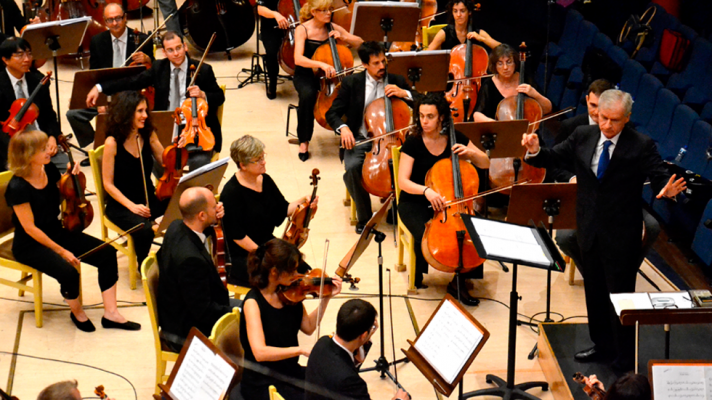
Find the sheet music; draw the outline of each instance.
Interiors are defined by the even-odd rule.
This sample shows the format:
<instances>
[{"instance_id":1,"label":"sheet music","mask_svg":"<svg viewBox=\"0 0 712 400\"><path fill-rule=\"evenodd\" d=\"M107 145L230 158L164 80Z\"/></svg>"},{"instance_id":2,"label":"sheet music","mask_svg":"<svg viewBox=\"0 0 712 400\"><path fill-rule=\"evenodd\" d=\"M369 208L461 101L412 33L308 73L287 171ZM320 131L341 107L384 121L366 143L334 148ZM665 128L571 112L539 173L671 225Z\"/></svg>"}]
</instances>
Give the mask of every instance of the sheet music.
<instances>
[{"instance_id":1,"label":"sheet music","mask_svg":"<svg viewBox=\"0 0 712 400\"><path fill-rule=\"evenodd\" d=\"M470 357L484 336L469 319L465 316L449 301L445 301L413 346L428 362L449 384L453 383L458 374Z\"/></svg>"},{"instance_id":2,"label":"sheet music","mask_svg":"<svg viewBox=\"0 0 712 400\"><path fill-rule=\"evenodd\" d=\"M227 164L230 158L226 157L217 161L209 163L182 176L179 182L179 184L184 182L194 177L215 169L216 169L225 164Z\"/></svg>"},{"instance_id":3,"label":"sheet music","mask_svg":"<svg viewBox=\"0 0 712 400\"><path fill-rule=\"evenodd\" d=\"M224 398L235 371L226 361L207 347L201 340L193 338L170 389L171 395L177 400L220 400Z\"/></svg>"},{"instance_id":4,"label":"sheet music","mask_svg":"<svg viewBox=\"0 0 712 400\"><path fill-rule=\"evenodd\" d=\"M712 397L712 367L708 366L682 365L654 365L652 369L654 397L657 400L710 400Z\"/></svg>"},{"instance_id":5,"label":"sheet music","mask_svg":"<svg viewBox=\"0 0 712 400\"><path fill-rule=\"evenodd\" d=\"M82 17L63 20L58 20L38 23L36 24L27 24L23 32L23 37L25 32L52 26L65 26L77 23L88 22L93 19L89 16L85 16L87 17Z\"/></svg>"},{"instance_id":6,"label":"sheet music","mask_svg":"<svg viewBox=\"0 0 712 400\"><path fill-rule=\"evenodd\" d=\"M610 296L611 301L618 316L620 316L622 310L630 309L634 310L653 309L653 306L648 293L612 293Z\"/></svg>"},{"instance_id":7,"label":"sheet music","mask_svg":"<svg viewBox=\"0 0 712 400\"><path fill-rule=\"evenodd\" d=\"M497 256L517 259L538 265L547 266L551 263L544 252L533 233L531 228L476 218L472 218L473 223L488 256Z\"/></svg>"}]
</instances>

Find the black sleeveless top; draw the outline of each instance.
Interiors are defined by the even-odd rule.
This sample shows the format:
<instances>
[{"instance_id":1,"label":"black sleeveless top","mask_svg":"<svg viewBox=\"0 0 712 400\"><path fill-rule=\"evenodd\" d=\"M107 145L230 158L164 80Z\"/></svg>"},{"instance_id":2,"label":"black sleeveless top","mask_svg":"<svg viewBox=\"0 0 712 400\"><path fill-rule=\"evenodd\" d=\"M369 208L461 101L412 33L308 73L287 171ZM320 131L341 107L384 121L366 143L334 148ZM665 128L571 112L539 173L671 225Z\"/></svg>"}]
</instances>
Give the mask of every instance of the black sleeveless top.
<instances>
[{"instance_id":1,"label":"black sleeveless top","mask_svg":"<svg viewBox=\"0 0 712 400\"><path fill-rule=\"evenodd\" d=\"M311 59L317 49L322 45L328 42L328 38L322 41L310 40L307 35L305 40L304 47L303 55L308 58ZM314 76L313 72L311 68L305 68L300 66L296 66L295 75L301 75ZM304 28L308 35L307 29L302 25L300 25Z\"/></svg>"},{"instance_id":2,"label":"black sleeveless top","mask_svg":"<svg viewBox=\"0 0 712 400\"><path fill-rule=\"evenodd\" d=\"M141 165L141 158L135 157L127 151L123 144L117 143L117 151L114 162L114 185L122 194L135 204L145 204L146 200L143 184L141 177L142 171L145 178L147 191L151 202L155 202L155 189L150 175L153 168L153 158L149 142L146 140L141 151L143 160L143 171ZM112 208L116 207L123 208L123 206L109 195L107 199L107 208Z\"/></svg>"},{"instance_id":3,"label":"black sleeveless top","mask_svg":"<svg viewBox=\"0 0 712 400\"><path fill-rule=\"evenodd\" d=\"M440 49L446 50L450 50L456 46L464 43L459 40L456 32L455 25L449 24L442 29L445 34L445 39L441 45ZM472 39L471 42L484 48L487 49L486 45L478 40Z\"/></svg>"}]
</instances>

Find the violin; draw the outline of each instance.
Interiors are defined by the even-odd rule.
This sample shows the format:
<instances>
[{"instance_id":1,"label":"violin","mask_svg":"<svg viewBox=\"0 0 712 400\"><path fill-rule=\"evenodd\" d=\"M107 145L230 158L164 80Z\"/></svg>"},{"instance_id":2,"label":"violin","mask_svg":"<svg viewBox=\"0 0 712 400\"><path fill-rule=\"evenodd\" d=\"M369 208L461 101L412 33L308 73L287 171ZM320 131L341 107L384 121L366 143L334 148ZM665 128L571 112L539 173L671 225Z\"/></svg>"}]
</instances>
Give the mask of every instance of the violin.
<instances>
[{"instance_id":1,"label":"violin","mask_svg":"<svg viewBox=\"0 0 712 400\"><path fill-rule=\"evenodd\" d=\"M326 63L334 67L337 73L341 72L344 69L352 68L354 63L353 56L349 48L343 45L339 45L333 37L329 36L328 42L317 48L311 60ZM337 95L340 88L343 75L337 75L337 77L320 79L320 88L314 110L314 117L319 124L326 129L331 130L325 118L326 113L330 108ZM316 76L321 78L324 74L323 70L319 69L315 69ZM333 30L331 23L326 26L329 33Z\"/></svg>"},{"instance_id":2,"label":"violin","mask_svg":"<svg viewBox=\"0 0 712 400\"><path fill-rule=\"evenodd\" d=\"M221 281L226 288L227 286L227 266L231 266L231 263L229 255L229 249L225 240L224 230L222 224L222 220L219 220L218 224L214 225L211 235L211 254L219 276Z\"/></svg>"},{"instance_id":3,"label":"violin","mask_svg":"<svg viewBox=\"0 0 712 400\"><path fill-rule=\"evenodd\" d=\"M71 173L75 164L68 141L71 136L63 135L58 136L58 144L69 157L70 167L60 178L59 189L63 199L62 204L62 223L65 229L74 232L80 232L87 228L91 223L93 219L94 213L92 205L85 197L86 183L86 176L81 171L76 175Z\"/></svg>"},{"instance_id":4,"label":"violin","mask_svg":"<svg viewBox=\"0 0 712 400\"><path fill-rule=\"evenodd\" d=\"M520 158L497 158L491 160L489 173L490 187L495 188L512 184L520 177L526 179L532 183L542 183L545 177L546 169L534 167L526 163L522 163ZM502 99L497 108L496 119L502 121L527 119L530 123L527 133L532 133L537 130L543 113L542 109L538 102L522 93ZM523 42L520 46L520 61L519 84L525 84L524 75L527 46ZM512 193L506 190L505 194Z\"/></svg>"},{"instance_id":5,"label":"violin","mask_svg":"<svg viewBox=\"0 0 712 400\"><path fill-rule=\"evenodd\" d=\"M385 96L373 101L366 107L364 121L369 138L374 138L371 151L366 153L362 169L362 184L367 192L381 198L386 198L393 190L391 171L389 161L392 157L390 147L402 145L405 140L406 130L401 129L410 125L411 119L411 109L402 99ZM388 75L386 70L384 85L388 87ZM397 134L388 134L397 130Z\"/></svg>"},{"instance_id":6,"label":"violin","mask_svg":"<svg viewBox=\"0 0 712 400\"><path fill-rule=\"evenodd\" d=\"M164 174L159 179L156 189L156 197L162 201L171 198L183 174L183 170L187 164L188 158L188 151L183 147L178 147L179 136L175 137L172 144L164 148L162 159L162 165L164 169Z\"/></svg>"},{"instance_id":7,"label":"violin","mask_svg":"<svg viewBox=\"0 0 712 400\"><path fill-rule=\"evenodd\" d=\"M578 383L582 385L584 391L591 399L596 400L604 400L607 394L605 390L601 389L595 385L590 385L586 384L584 376L581 372L576 372L573 376L573 380Z\"/></svg>"},{"instance_id":8,"label":"violin","mask_svg":"<svg viewBox=\"0 0 712 400\"><path fill-rule=\"evenodd\" d=\"M313 190L309 201L306 201L299 205L292 215L283 235L282 239L293 244L298 248L302 247L308 238L310 221L314 218L318 207L311 206L316 199L316 195L318 187L318 181L322 178L318 177L320 171L316 168L312 170L311 178L311 183Z\"/></svg>"},{"instance_id":9,"label":"violin","mask_svg":"<svg viewBox=\"0 0 712 400\"><path fill-rule=\"evenodd\" d=\"M27 99L17 99L12 103L7 120L2 123L2 131L6 133L11 137L17 133L22 131L29 125L36 121L39 115L40 110L33 102L35 98L44 85L45 85L49 82L52 72L49 70L45 76L35 88L31 94Z\"/></svg>"},{"instance_id":10,"label":"violin","mask_svg":"<svg viewBox=\"0 0 712 400\"><path fill-rule=\"evenodd\" d=\"M451 150L451 158L437 161L426 174L425 185L455 204L447 206L444 210L436 211L433 219L427 222L422 242L423 255L430 265L443 272L467 272L481 265L484 261L478 254L470 237L467 233L460 214L465 213L470 214L474 213L474 201L457 201L477 194L479 186L479 178L475 167L467 161L460 160L458 155ZM449 138L448 145L451 149L456 142L456 133L451 115L449 119Z\"/></svg>"},{"instance_id":11,"label":"violin","mask_svg":"<svg viewBox=\"0 0 712 400\"><path fill-rule=\"evenodd\" d=\"M305 4L307 0L280 0L278 6L278 12L286 18L290 26L283 39L278 55L279 63L282 69L290 75L294 75L296 66L294 58L294 48L295 38L294 27L291 26L299 22L299 18L301 7Z\"/></svg>"},{"instance_id":12,"label":"violin","mask_svg":"<svg viewBox=\"0 0 712 400\"><path fill-rule=\"evenodd\" d=\"M95 387L94 393L98 396L100 400L103 400L108 399L108 395L104 392L105 389L103 385L98 385L100 386Z\"/></svg>"},{"instance_id":13,"label":"violin","mask_svg":"<svg viewBox=\"0 0 712 400\"><path fill-rule=\"evenodd\" d=\"M306 299L310 295L314 297L319 297L320 291L323 296L331 296L334 288L331 278L322 273L322 269L316 268L303 275L297 275L296 279L288 286L283 286L278 289L278 296L284 305L292 305L300 303ZM322 277L323 279L323 288L322 285Z\"/></svg>"},{"instance_id":14,"label":"violin","mask_svg":"<svg viewBox=\"0 0 712 400\"><path fill-rule=\"evenodd\" d=\"M480 79L471 80L468 78L474 78L482 76L486 73L488 65L488 55L486 50L482 47L472 43L472 39L467 38L466 43L455 46L451 51L449 74L451 79L457 80L450 91L446 93L446 98L453 108L460 111L452 117L455 122L473 122L473 116L479 90L480 86ZM469 19L468 28L468 32L474 31L472 14ZM479 4L477 4L475 9L479 11Z\"/></svg>"}]
</instances>

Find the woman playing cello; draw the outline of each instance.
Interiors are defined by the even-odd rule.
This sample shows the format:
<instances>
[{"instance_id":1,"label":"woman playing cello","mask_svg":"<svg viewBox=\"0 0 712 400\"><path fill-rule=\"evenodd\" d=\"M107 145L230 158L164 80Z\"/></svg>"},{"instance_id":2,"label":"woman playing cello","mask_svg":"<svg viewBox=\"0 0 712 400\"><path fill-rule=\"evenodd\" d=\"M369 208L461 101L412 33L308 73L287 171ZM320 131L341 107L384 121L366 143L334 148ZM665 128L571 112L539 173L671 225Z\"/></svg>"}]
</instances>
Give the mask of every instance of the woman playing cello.
<instances>
[{"instance_id":1,"label":"woman playing cello","mask_svg":"<svg viewBox=\"0 0 712 400\"><path fill-rule=\"evenodd\" d=\"M292 304L285 303L279 292L281 286L288 286L294 281L298 266L303 263L302 255L295 246L280 239L272 239L251 252L248 262L249 275L252 288L245 298L243 305L243 316L240 320L240 337L245 355L245 360L267 368L272 371L300 381L304 380L305 368L297 363L300 355L309 356L310 349L299 346L298 336L299 330L310 336L316 329L320 321L316 319L320 307L322 317L330 299L341 292L342 280L337 276L331 278L334 286L331 296L324 296L317 307L309 314L302 303ZM251 368L244 368L241 392L244 399L258 400L269 400L268 387L273 384L285 399L304 399L304 390L274 377L262 374Z\"/></svg>"},{"instance_id":2,"label":"woman playing cello","mask_svg":"<svg viewBox=\"0 0 712 400\"><path fill-rule=\"evenodd\" d=\"M313 69L322 69L327 78L335 75L334 67L324 62L318 62L310 59L318 47L327 43L329 36L342 41L353 47L358 47L364 40L349 33L339 25L331 23L333 9L331 0L310 0L300 11L301 25L295 31L295 52L294 56L296 67L294 78L294 84L299 96L297 133L300 145L299 150L299 160L306 161L309 157L308 147L313 133L314 123L313 111L319 92L319 80L314 74ZM329 33L328 24L333 28Z\"/></svg>"},{"instance_id":3,"label":"woman playing cello","mask_svg":"<svg viewBox=\"0 0 712 400\"><path fill-rule=\"evenodd\" d=\"M475 44L493 49L502 43L492 38L487 32L483 30L468 32L468 23L475 10L475 4L470 0L451 0L448 4L448 9L449 21L448 25L438 32L428 46L427 50L436 50L440 49L449 50L460 44L464 44L467 38L476 41L472 44Z\"/></svg>"},{"instance_id":4,"label":"woman playing cello","mask_svg":"<svg viewBox=\"0 0 712 400\"><path fill-rule=\"evenodd\" d=\"M154 158L160 165L164 148L159 141L147 109L147 99L136 91L124 91L115 95L109 108L102 172L104 188L109 195L107 199L106 214L109 219L122 229L127 230L141 223L145 223L143 228L131 234L134 242L139 267L148 254L154 237L152 221L164 214L169 199L161 202L155 197L155 189L150 177Z\"/></svg>"},{"instance_id":5,"label":"woman playing cello","mask_svg":"<svg viewBox=\"0 0 712 400\"><path fill-rule=\"evenodd\" d=\"M27 131L13 136L9 145L9 168L14 174L9 183L5 195L7 203L14 211L12 218L15 229L12 251L17 261L28 265L58 280L62 294L71 311L71 320L79 330L92 333L96 329L84 312L80 298L80 275L76 268L81 264L76 254L83 254L104 242L81 232L73 232L63 228L58 218L60 202L59 182L60 174L56 166L50 162L51 158L47 135L40 131ZM126 320L118 311L116 299L116 285L118 278L116 250L111 247L106 247L85 258L85 262L98 268L98 279L104 305L103 327L130 330L139 330L141 325ZM78 163L71 173L78 174Z\"/></svg>"},{"instance_id":6,"label":"woman playing cello","mask_svg":"<svg viewBox=\"0 0 712 400\"><path fill-rule=\"evenodd\" d=\"M471 143L467 137L457 131L457 144L449 143L448 136L441 133L448 123L450 112L448 103L441 93L429 93L421 98L416 104L416 134L408 138L401 149L401 156L398 174L398 181L402 191L398 203L398 210L400 218L414 237L416 252L416 272L415 283L417 288L427 288L423 283L423 274L428 272L428 265L421 250L421 241L423 237L426 222L433 218L433 210L441 210L444 205L444 198L425 184L426 174L437 161L450 157L452 151L465 160L469 161L478 168L485 169L489 167L489 160L485 154ZM464 304L474 306L479 304L479 300L469 295L465 283L465 279L482 278L482 268L476 268L469 272L461 275L460 286L460 297ZM455 278L448 285L447 291L457 297L458 288Z\"/></svg>"}]
</instances>

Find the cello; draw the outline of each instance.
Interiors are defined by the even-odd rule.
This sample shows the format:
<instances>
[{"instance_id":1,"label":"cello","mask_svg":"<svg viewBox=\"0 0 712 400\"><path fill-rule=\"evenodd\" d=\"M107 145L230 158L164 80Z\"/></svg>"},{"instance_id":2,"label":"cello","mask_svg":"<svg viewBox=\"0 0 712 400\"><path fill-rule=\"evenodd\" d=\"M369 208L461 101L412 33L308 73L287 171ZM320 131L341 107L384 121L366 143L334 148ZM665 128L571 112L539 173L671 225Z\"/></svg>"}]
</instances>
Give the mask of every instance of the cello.
<instances>
[{"instance_id":1,"label":"cello","mask_svg":"<svg viewBox=\"0 0 712 400\"><path fill-rule=\"evenodd\" d=\"M388 95L373 101L365 108L364 122L369 138L374 138L371 151L366 153L362 169L362 185L367 192L381 198L386 198L393 190L391 171L389 161L392 157L391 147L402 145L405 140L406 127L410 125L411 119L411 111L409 106L399 98L391 99ZM387 70L384 79L384 87L388 87L388 75ZM388 134L397 130L397 134Z\"/></svg>"},{"instance_id":2,"label":"cello","mask_svg":"<svg viewBox=\"0 0 712 400\"><path fill-rule=\"evenodd\" d=\"M455 46L451 51L450 64L449 68L451 79L457 80L450 91L446 93L446 99L453 107L461 112L453 116L454 122L472 122L480 84L480 79L472 80L468 79L482 76L486 73L488 65L488 55L486 50L482 47L472 43L472 39L467 38L466 43ZM470 14L468 32L473 31L473 18ZM476 10L480 10L477 4Z\"/></svg>"},{"instance_id":3,"label":"cello","mask_svg":"<svg viewBox=\"0 0 712 400\"><path fill-rule=\"evenodd\" d=\"M278 12L284 16L289 23L290 27L287 31L283 39L278 55L279 63L282 69L290 75L294 75L295 69L296 67L294 57L294 43L295 39L294 28L292 26L299 22L299 17L301 8L306 2L306 0L280 0L278 6Z\"/></svg>"},{"instance_id":4,"label":"cello","mask_svg":"<svg viewBox=\"0 0 712 400\"><path fill-rule=\"evenodd\" d=\"M465 213L470 214L474 212L474 201L459 201L476 195L479 187L479 178L475 167L470 163L460 159L458 155L451 150L451 158L437 161L426 174L425 185L455 204L447 206L442 211L436 211L433 219L427 222L422 241L422 249L424 257L430 265L443 272L466 272L482 265L484 259L480 258L469 235L468 235L460 214ZM448 145L451 149L456 142L456 133L451 115L449 119L449 140Z\"/></svg>"},{"instance_id":5,"label":"cello","mask_svg":"<svg viewBox=\"0 0 712 400\"><path fill-rule=\"evenodd\" d=\"M490 187L495 188L509 185L521 178L531 183L542 183L545 177L546 169L534 167L526 163L522 163L521 158L497 158L491 160L489 173L490 181ZM510 96L502 100L497 107L496 119L502 121L527 119L530 123L526 133L534 133L537 129L543 113L542 109L538 102L522 93ZM520 46L520 68L519 85L524 84L524 72L527 46L523 42ZM511 192L505 190L505 195Z\"/></svg>"},{"instance_id":6,"label":"cello","mask_svg":"<svg viewBox=\"0 0 712 400\"><path fill-rule=\"evenodd\" d=\"M353 56L349 48L343 45L339 45L333 37L329 35L328 42L317 48L311 59L318 62L323 62L333 66L336 71L336 76L329 79L325 78L323 70L319 69L315 69L316 76L321 78L319 94L314 109L314 117L319 124L326 129L331 130L326 120L325 114L329 109L338 94L344 74L339 74L342 70L352 68L354 63ZM331 23L326 26L329 33L333 30Z\"/></svg>"},{"instance_id":7,"label":"cello","mask_svg":"<svg viewBox=\"0 0 712 400\"><path fill-rule=\"evenodd\" d=\"M282 239L294 245L298 248L302 247L308 238L310 221L314 218L317 210L316 206L312 207L313 202L316 200L316 195L320 178L318 176L320 171L314 168L310 177L313 189L309 202L306 201L299 205L291 216L284 233Z\"/></svg>"},{"instance_id":8,"label":"cello","mask_svg":"<svg viewBox=\"0 0 712 400\"><path fill-rule=\"evenodd\" d=\"M2 123L2 131L6 133L11 137L17 133L22 131L29 125L36 121L39 115L40 110L33 102L34 99L38 94L42 87L49 82L52 72L48 71L45 76L35 88L30 96L26 99L22 99L22 98L14 100L9 111L10 114L7 120Z\"/></svg>"},{"instance_id":9,"label":"cello","mask_svg":"<svg viewBox=\"0 0 712 400\"><path fill-rule=\"evenodd\" d=\"M62 223L64 228L72 232L80 232L87 228L92 222L94 214L93 208L90 202L86 199L84 194L86 189L86 176L80 171L77 175L71 174L75 164L68 140L70 136L61 134L58 138L58 144L69 157L70 167L60 178L59 189L63 199L62 204Z\"/></svg>"}]
</instances>

